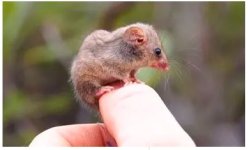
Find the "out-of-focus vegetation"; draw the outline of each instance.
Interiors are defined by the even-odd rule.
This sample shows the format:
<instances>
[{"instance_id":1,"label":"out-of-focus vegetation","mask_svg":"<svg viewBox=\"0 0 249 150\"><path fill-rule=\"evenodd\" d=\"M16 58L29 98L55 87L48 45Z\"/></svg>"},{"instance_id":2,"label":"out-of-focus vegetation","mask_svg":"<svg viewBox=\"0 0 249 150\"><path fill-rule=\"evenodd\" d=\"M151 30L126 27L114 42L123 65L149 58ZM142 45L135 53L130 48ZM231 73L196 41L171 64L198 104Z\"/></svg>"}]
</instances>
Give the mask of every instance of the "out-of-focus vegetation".
<instances>
[{"instance_id":1,"label":"out-of-focus vegetation","mask_svg":"<svg viewBox=\"0 0 249 150\"><path fill-rule=\"evenodd\" d=\"M154 87L179 122L195 141L198 146L245 146L245 124L244 120L245 102L245 2L203 2L199 3L193 2L3 2L3 71L4 79L3 84L4 88L3 107L3 146L27 146L36 135L44 130L54 126L77 123L96 122L96 116L83 108L76 102L69 81L69 71L71 60L78 50L85 36L96 29L100 28L110 30L135 22L144 22L154 25L159 31L170 62L170 71L164 74L148 69L141 71L138 76L148 84Z\"/></svg>"}]
</instances>

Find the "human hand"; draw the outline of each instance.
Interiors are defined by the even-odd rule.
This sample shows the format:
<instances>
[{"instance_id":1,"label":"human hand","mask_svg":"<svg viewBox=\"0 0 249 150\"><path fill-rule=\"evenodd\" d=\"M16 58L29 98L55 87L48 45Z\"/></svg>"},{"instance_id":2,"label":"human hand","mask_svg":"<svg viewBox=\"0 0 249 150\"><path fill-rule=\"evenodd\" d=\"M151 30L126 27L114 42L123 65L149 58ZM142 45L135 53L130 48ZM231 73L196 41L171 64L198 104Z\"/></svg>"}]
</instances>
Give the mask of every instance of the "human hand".
<instances>
[{"instance_id":1,"label":"human hand","mask_svg":"<svg viewBox=\"0 0 249 150\"><path fill-rule=\"evenodd\" d=\"M99 123L95 123L97 124L79 124L62 126L54 127L47 130L41 133L33 139L33 140L30 145L31 147L36 146L67 146L65 147L74 146L72 147L81 146L114 146L116 145L114 140L110 135L103 124Z\"/></svg>"},{"instance_id":2,"label":"human hand","mask_svg":"<svg viewBox=\"0 0 249 150\"><path fill-rule=\"evenodd\" d=\"M30 145L31 146L115 146L117 143L117 146L195 146L193 141L178 123L154 90L148 86L143 84L131 84L118 89L104 95L99 100L100 111L104 124L86 124L55 127L43 132L34 139Z\"/></svg>"}]
</instances>

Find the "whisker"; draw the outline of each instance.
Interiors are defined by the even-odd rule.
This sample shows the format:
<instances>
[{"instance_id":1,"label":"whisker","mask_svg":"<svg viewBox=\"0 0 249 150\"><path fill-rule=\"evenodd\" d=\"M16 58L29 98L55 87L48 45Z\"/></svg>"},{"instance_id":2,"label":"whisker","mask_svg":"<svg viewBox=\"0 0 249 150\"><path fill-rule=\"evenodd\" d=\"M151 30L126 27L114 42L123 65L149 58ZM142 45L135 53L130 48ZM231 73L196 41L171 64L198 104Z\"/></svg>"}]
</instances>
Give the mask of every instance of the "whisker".
<instances>
[{"instance_id":1,"label":"whisker","mask_svg":"<svg viewBox=\"0 0 249 150\"><path fill-rule=\"evenodd\" d=\"M191 68L193 68L198 71L201 72L201 69L199 67L192 63L188 61L185 62L189 65L193 67Z\"/></svg>"},{"instance_id":2,"label":"whisker","mask_svg":"<svg viewBox=\"0 0 249 150\"><path fill-rule=\"evenodd\" d=\"M169 86L169 84L170 74L168 74L164 85L164 89L165 93L167 93Z\"/></svg>"}]
</instances>

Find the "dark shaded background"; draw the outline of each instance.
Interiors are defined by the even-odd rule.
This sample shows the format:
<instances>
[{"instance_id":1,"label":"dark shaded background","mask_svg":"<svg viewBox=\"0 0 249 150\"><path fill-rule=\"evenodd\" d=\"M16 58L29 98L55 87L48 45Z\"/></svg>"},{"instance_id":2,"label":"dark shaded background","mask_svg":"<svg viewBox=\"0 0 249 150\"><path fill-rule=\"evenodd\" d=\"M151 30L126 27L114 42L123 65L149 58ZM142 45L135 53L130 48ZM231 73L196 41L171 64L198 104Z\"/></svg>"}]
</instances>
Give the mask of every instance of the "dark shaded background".
<instances>
[{"instance_id":1,"label":"dark shaded background","mask_svg":"<svg viewBox=\"0 0 249 150\"><path fill-rule=\"evenodd\" d=\"M156 90L179 122L190 135L198 146L245 146L245 140L245 35L245 2L239 2L3 2L3 73L4 77L3 86L3 146L27 146L36 135L44 130L54 126L78 123L97 122L96 116L83 108L76 103L69 81L69 71L71 60L78 50L84 37L91 32L98 28L111 30L131 23L142 22L152 24L158 29L170 61L171 69L166 75L153 70L145 69L138 74L140 78Z\"/></svg>"}]
</instances>

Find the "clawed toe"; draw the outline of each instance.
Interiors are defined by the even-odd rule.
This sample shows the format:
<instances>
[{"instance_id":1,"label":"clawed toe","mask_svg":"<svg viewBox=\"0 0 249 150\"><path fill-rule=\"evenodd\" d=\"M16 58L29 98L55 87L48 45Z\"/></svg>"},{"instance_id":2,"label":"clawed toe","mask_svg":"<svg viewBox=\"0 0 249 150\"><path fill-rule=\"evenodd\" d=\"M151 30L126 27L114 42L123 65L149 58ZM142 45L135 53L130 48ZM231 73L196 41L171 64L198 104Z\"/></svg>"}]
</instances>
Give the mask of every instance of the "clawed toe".
<instances>
[{"instance_id":1,"label":"clawed toe","mask_svg":"<svg viewBox=\"0 0 249 150\"><path fill-rule=\"evenodd\" d=\"M110 86L104 86L100 88L96 93L96 97L100 97L109 92L113 91L114 89L114 87Z\"/></svg>"}]
</instances>

